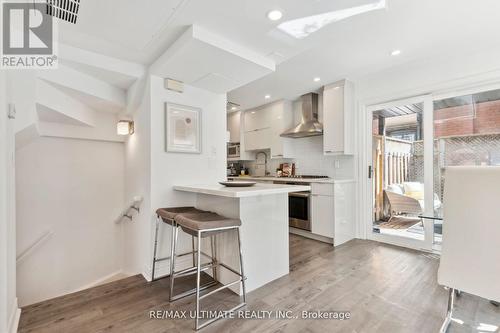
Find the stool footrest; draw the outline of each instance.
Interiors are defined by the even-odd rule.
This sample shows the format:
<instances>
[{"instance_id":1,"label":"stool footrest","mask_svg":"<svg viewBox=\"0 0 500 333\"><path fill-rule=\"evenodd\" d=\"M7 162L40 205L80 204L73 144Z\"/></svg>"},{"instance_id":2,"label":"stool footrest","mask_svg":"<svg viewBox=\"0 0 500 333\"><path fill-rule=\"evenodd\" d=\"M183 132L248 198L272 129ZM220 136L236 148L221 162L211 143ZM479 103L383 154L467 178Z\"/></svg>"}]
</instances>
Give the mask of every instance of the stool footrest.
<instances>
[{"instance_id":1,"label":"stool footrest","mask_svg":"<svg viewBox=\"0 0 500 333\"><path fill-rule=\"evenodd\" d=\"M241 282L243 280L240 278L237 280L232 282L221 286L199 297L200 300L205 298L216 293L236 284Z\"/></svg>"},{"instance_id":2,"label":"stool footrest","mask_svg":"<svg viewBox=\"0 0 500 333\"><path fill-rule=\"evenodd\" d=\"M177 278L191 275L196 274L197 268L198 267L191 267L182 270L178 272L174 272L174 278ZM217 264L207 263L201 266L200 272L202 272L214 267L218 266Z\"/></svg>"},{"instance_id":3,"label":"stool footrest","mask_svg":"<svg viewBox=\"0 0 500 333\"><path fill-rule=\"evenodd\" d=\"M243 278L243 275L239 272L228 266L223 263L219 263L219 265L225 268L235 274Z\"/></svg>"},{"instance_id":4,"label":"stool footrest","mask_svg":"<svg viewBox=\"0 0 500 333\"><path fill-rule=\"evenodd\" d=\"M187 291L181 293L170 298L170 301L175 301L188 296L192 295L196 293L196 288L194 288ZM207 289L217 284L219 282L215 281L211 281L201 286L200 287L200 291L203 290Z\"/></svg>"}]
</instances>

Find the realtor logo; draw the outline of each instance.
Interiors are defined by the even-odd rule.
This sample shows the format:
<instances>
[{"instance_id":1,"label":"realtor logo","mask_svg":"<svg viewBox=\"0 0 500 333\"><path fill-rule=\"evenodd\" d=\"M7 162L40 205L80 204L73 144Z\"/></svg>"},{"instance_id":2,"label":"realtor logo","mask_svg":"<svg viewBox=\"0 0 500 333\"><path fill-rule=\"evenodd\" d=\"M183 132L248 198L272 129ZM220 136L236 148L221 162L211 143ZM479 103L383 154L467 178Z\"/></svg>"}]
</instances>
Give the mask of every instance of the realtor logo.
<instances>
[{"instance_id":1,"label":"realtor logo","mask_svg":"<svg viewBox=\"0 0 500 333\"><path fill-rule=\"evenodd\" d=\"M56 68L57 64L57 56L55 55L54 30L53 16L47 14L47 4L38 2L9 2L2 4L2 49L1 68L24 69L39 69Z\"/></svg>"}]
</instances>

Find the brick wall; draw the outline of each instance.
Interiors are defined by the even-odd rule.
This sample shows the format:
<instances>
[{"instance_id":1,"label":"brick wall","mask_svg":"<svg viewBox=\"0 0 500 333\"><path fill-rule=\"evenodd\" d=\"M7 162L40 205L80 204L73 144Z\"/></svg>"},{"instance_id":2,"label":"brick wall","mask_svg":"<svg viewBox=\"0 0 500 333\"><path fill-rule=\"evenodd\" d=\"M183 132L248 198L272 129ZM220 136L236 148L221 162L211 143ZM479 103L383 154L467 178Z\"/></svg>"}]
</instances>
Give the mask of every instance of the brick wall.
<instances>
[{"instance_id":1,"label":"brick wall","mask_svg":"<svg viewBox=\"0 0 500 333\"><path fill-rule=\"evenodd\" d=\"M476 114L474 118L474 110L472 105L467 105L463 106L446 108L434 111L434 135L436 138L450 136L459 136L475 134L485 134L500 133L500 101L492 101L478 104L475 105L476 109Z\"/></svg>"}]
</instances>

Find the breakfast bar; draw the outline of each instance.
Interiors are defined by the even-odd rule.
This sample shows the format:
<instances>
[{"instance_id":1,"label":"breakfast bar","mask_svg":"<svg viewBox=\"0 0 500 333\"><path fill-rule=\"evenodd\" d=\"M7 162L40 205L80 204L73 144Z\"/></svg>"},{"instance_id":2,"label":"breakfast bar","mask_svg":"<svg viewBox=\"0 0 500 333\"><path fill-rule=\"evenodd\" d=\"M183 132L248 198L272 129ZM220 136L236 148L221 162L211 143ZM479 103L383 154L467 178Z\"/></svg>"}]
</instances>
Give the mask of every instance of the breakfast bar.
<instances>
[{"instance_id":1,"label":"breakfast bar","mask_svg":"<svg viewBox=\"0 0 500 333\"><path fill-rule=\"evenodd\" d=\"M196 208L217 213L223 216L231 218L239 218L241 222L241 238L244 268L247 279L246 283L247 293L289 273L288 198L288 193L292 192L309 191L311 186L302 185L256 184L250 187L228 187L217 184L174 186L174 190L194 193L196 197ZM221 236L217 243L216 251L218 259L228 263L233 267L239 267L236 234L228 233ZM217 277L223 284L235 279L229 271L218 269ZM238 287L233 287L233 291L239 293Z\"/></svg>"}]
</instances>

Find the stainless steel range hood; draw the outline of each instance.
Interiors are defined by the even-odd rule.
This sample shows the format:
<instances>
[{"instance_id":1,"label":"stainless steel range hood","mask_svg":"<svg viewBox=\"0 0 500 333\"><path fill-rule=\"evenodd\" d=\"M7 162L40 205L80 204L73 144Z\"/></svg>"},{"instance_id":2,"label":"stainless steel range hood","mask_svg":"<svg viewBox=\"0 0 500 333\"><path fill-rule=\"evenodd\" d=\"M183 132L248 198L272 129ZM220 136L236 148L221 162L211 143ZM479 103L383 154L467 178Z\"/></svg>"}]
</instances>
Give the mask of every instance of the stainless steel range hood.
<instances>
[{"instance_id":1,"label":"stainless steel range hood","mask_svg":"<svg viewBox=\"0 0 500 333\"><path fill-rule=\"evenodd\" d=\"M306 137L323 135L323 126L318 120L318 94L314 93L309 93L301 96L302 104L302 118L301 123L296 126L286 131L280 135L281 137L296 138L301 138Z\"/></svg>"}]
</instances>

